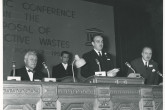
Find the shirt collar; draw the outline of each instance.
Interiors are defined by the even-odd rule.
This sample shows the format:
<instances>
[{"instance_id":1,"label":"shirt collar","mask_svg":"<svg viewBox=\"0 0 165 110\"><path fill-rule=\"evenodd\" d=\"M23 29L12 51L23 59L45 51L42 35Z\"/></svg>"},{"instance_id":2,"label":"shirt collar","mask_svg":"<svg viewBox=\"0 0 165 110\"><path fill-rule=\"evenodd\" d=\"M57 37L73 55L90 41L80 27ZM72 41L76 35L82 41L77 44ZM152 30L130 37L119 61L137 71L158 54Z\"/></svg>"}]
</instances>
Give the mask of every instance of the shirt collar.
<instances>
[{"instance_id":1,"label":"shirt collar","mask_svg":"<svg viewBox=\"0 0 165 110\"><path fill-rule=\"evenodd\" d=\"M99 53L97 52L100 52L102 56L102 51L98 51L99 50L94 49L97 54L99 55Z\"/></svg>"},{"instance_id":2,"label":"shirt collar","mask_svg":"<svg viewBox=\"0 0 165 110\"><path fill-rule=\"evenodd\" d=\"M69 64L63 63L61 64L66 65L67 65Z\"/></svg>"},{"instance_id":3,"label":"shirt collar","mask_svg":"<svg viewBox=\"0 0 165 110\"><path fill-rule=\"evenodd\" d=\"M68 66L68 64L62 63L62 64L65 69L66 70Z\"/></svg>"},{"instance_id":4,"label":"shirt collar","mask_svg":"<svg viewBox=\"0 0 165 110\"><path fill-rule=\"evenodd\" d=\"M66 67L67 69L68 64L62 63L62 64L66 70Z\"/></svg>"},{"instance_id":5,"label":"shirt collar","mask_svg":"<svg viewBox=\"0 0 165 110\"><path fill-rule=\"evenodd\" d=\"M28 72L29 68L27 67L25 67Z\"/></svg>"},{"instance_id":6,"label":"shirt collar","mask_svg":"<svg viewBox=\"0 0 165 110\"><path fill-rule=\"evenodd\" d=\"M28 69L29 71L30 69L32 73L36 72L35 71L28 68L29 67L25 67L27 72L29 73Z\"/></svg>"},{"instance_id":7,"label":"shirt collar","mask_svg":"<svg viewBox=\"0 0 165 110\"><path fill-rule=\"evenodd\" d=\"M145 61L142 57L143 64L145 65L146 63L147 62L147 67L149 65L149 61Z\"/></svg>"}]
</instances>

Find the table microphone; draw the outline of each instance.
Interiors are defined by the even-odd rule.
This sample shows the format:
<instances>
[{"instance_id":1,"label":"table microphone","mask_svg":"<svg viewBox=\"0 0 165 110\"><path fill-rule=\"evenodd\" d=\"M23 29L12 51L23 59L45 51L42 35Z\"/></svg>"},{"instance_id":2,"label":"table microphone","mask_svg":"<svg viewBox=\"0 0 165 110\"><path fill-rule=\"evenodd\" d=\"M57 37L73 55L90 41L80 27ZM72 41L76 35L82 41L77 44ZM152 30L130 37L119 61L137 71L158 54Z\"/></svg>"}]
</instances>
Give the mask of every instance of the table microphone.
<instances>
[{"instance_id":1,"label":"table microphone","mask_svg":"<svg viewBox=\"0 0 165 110\"><path fill-rule=\"evenodd\" d=\"M13 75L11 76L7 76L7 80L8 80L21 81L21 77L19 76L15 76L15 71L16 71L15 67L16 69L15 61L12 61L12 65Z\"/></svg>"},{"instance_id":2,"label":"table microphone","mask_svg":"<svg viewBox=\"0 0 165 110\"><path fill-rule=\"evenodd\" d=\"M127 61L125 64L128 68L130 68L135 74L135 71Z\"/></svg>"},{"instance_id":3,"label":"table microphone","mask_svg":"<svg viewBox=\"0 0 165 110\"><path fill-rule=\"evenodd\" d=\"M101 71L101 68L100 63L98 59L95 59L95 60L99 67L99 71L94 73L96 74L94 75L99 76L106 76L106 72L105 71Z\"/></svg>"},{"instance_id":4,"label":"table microphone","mask_svg":"<svg viewBox=\"0 0 165 110\"><path fill-rule=\"evenodd\" d=\"M99 71L101 71L101 68L100 63L98 59L95 59L95 60L99 67Z\"/></svg>"},{"instance_id":5,"label":"table microphone","mask_svg":"<svg viewBox=\"0 0 165 110\"><path fill-rule=\"evenodd\" d=\"M50 75L49 70L45 62L42 63L44 67L47 71L48 75L48 78L50 78Z\"/></svg>"},{"instance_id":6,"label":"table microphone","mask_svg":"<svg viewBox=\"0 0 165 110\"><path fill-rule=\"evenodd\" d=\"M124 64L134 72L133 74L136 74L136 77L140 77L144 79L139 73L135 73L135 71L127 61L126 63Z\"/></svg>"},{"instance_id":7,"label":"table microphone","mask_svg":"<svg viewBox=\"0 0 165 110\"><path fill-rule=\"evenodd\" d=\"M12 61L12 66L13 74L13 78L15 75L15 67L16 69L15 61Z\"/></svg>"},{"instance_id":8,"label":"table microphone","mask_svg":"<svg viewBox=\"0 0 165 110\"><path fill-rule=\"evenodd\" d=\"M48 67L44 61L43 63L42 63L44 67L47 71L48 75L48 78L44 78L45 83L46 82L51 82L49 81L54 82L56 82L56 78L50 78L50 75Z\"/></svg>"},{"instance_id":9,"label":"table microphone","mask_svg":"<svg viewBox=\"0 0 165 110\"><path fill-rule=\"evenodd\" d=\"M163 76L159 71L156 72L159 76L163 77Z\"/></svg>"}]
</instances>

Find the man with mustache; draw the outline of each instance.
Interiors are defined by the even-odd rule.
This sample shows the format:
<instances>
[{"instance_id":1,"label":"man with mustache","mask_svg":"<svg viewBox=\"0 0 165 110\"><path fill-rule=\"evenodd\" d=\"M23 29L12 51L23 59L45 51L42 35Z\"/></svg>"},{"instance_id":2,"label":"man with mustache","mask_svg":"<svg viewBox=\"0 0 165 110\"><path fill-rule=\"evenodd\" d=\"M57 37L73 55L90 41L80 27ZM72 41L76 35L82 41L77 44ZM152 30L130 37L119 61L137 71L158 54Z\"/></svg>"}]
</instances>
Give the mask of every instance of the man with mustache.
<instances>
[{"instance_id":1,"label":"man with mustache","mask_svg":"<svg viewBox=\"0 0 165 110\"><path fill-rule=\"evenodd\" d=\"M160 77L157 72L159 71L158 66L158 65L155 61L151 59L152 57L152 49L149 47L144 47L142 50L142 54L141 52L142 57L140 58L138 58L132 61L131 64L132 68L136 71L135 72L140 74L145 80L145 84L151 85L155 85L159 84L159 77ZM134 72L130 69L128 69L128 72L129 74L132 73Z\"/></svg>"},{"instance_id":2,"label":"man with mustache","mask_svg":"<svg viewBox=\"0 0 165 110\"><path fill-rule=\"evenodd\" d=\"M114 67L112 60L111 55L103 50L103 36L101 34L97 34L93 36L92 41L93 49L90 51L84 54L82 57L85 59L86 63L81 69L81 75L86 78L90 77L91 76L95 75L95 72L97 72L101 70L101 71L105 71L107 74L107 76L112 76L112 77L116 76L116 73L120 70L118 69L113 69ZM100 68L99 66L100 63Z\"/></svg>"}]
</instances>

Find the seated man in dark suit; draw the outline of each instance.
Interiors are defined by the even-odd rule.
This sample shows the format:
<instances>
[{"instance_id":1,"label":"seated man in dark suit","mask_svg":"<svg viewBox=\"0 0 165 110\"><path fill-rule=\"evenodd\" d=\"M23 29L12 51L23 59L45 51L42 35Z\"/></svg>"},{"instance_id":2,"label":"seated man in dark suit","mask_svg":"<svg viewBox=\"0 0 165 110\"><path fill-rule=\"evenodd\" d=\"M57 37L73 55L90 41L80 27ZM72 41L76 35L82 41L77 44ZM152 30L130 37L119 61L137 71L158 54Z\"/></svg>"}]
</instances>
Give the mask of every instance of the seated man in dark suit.
<instances>
[{"instance_id":1,"label":"seated man in dark suit","mask_svg":"<svg viewBox=\"0 0 165 110\"><path fill-rule=\"evenodd\" d=\"M136 71L135 72L140 74L145 80L145 84L154 85L160 84L159 83L159 77L160 77L157 72L158 72L159 68L158 70L158 65L155 61L151 59L152 57L152 49L149 47L144 47L142 50L142 54L141 52L142 57L136 59L131 62L131 64L132 68ZM133 70L129 69L128 70L128 74L133 73Z\"/></svg>"},{"instance_id":2,"label":"seated man in dark suit","mask_svg":"<svg viewBox=\"0 0 165 110\"><path fill-rule=\"evenodd\" d=\"M103 36L101 34L97 34L93 36L92 41L93 49L90 51L84 54L83 54L82 58L84 58L86 62L86 64L82 67L81 68L81 75L86 78L90 77L91 76L95 75L95 72L97 72L101 70L101 71L105 71L107 74L107 76L111 76L112 77L116 76L116 73L120 70L118 69L113 69L114 67L112 59L110 54L106 52L103 49L102 51L103 47ZM100 64L100 68L99 66Z\"/></svg>"},{"instance_id":3,"label":"seated man in dark suit","mask_svg":"<svg viewBox=\"0 0 165 110\"><path fill-rule=\"evenodd\" d=\"M40 71L35 70L35 68L37 64L37 58L38 60L36 52L32 51L28 51L25 55L24 57L24 61L25 65L23 68L16 69L15 72L15 76L19 76L21 77L21 81L34 81L34 79L41 80L42 80L43 77L44 79L44 74ZM13 70L11 73L11 76L13 76Z\"/></svg>"},{"instance_id":4,"label":"seated man in dark suit","mask_svg":"<svg viewBox=\"0 0 165 110\"><path fill-rule=\"evenodd\" d=\"M72 66L68 64L70 56L70 53L66 51L62 51L61 54L61 60L62 62L61 63L57 65L52 68L52 77L55 78L63 78L67 76L72 76Z\"/></svg>"}]
</instances>

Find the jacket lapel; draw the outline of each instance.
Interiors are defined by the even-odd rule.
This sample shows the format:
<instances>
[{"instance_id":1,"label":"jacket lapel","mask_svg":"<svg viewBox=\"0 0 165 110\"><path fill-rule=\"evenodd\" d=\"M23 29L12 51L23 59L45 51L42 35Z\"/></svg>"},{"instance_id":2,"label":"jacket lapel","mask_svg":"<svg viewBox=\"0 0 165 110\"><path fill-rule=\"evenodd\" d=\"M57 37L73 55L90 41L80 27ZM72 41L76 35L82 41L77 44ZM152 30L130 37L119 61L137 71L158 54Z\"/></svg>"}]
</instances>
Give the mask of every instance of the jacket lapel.
<instances>
[{"instance_id":1,"label":"jacket lapel","mask_svg":"<svg viewBox=\"0 0 165 110\"><path fill-rule=\"evenodd\" d=\"M23 75L24 79L26 79L30 81L30 78L27 71L25 67L24 68L23 73L26 73Z\"/></svg>"}]
</instances>

